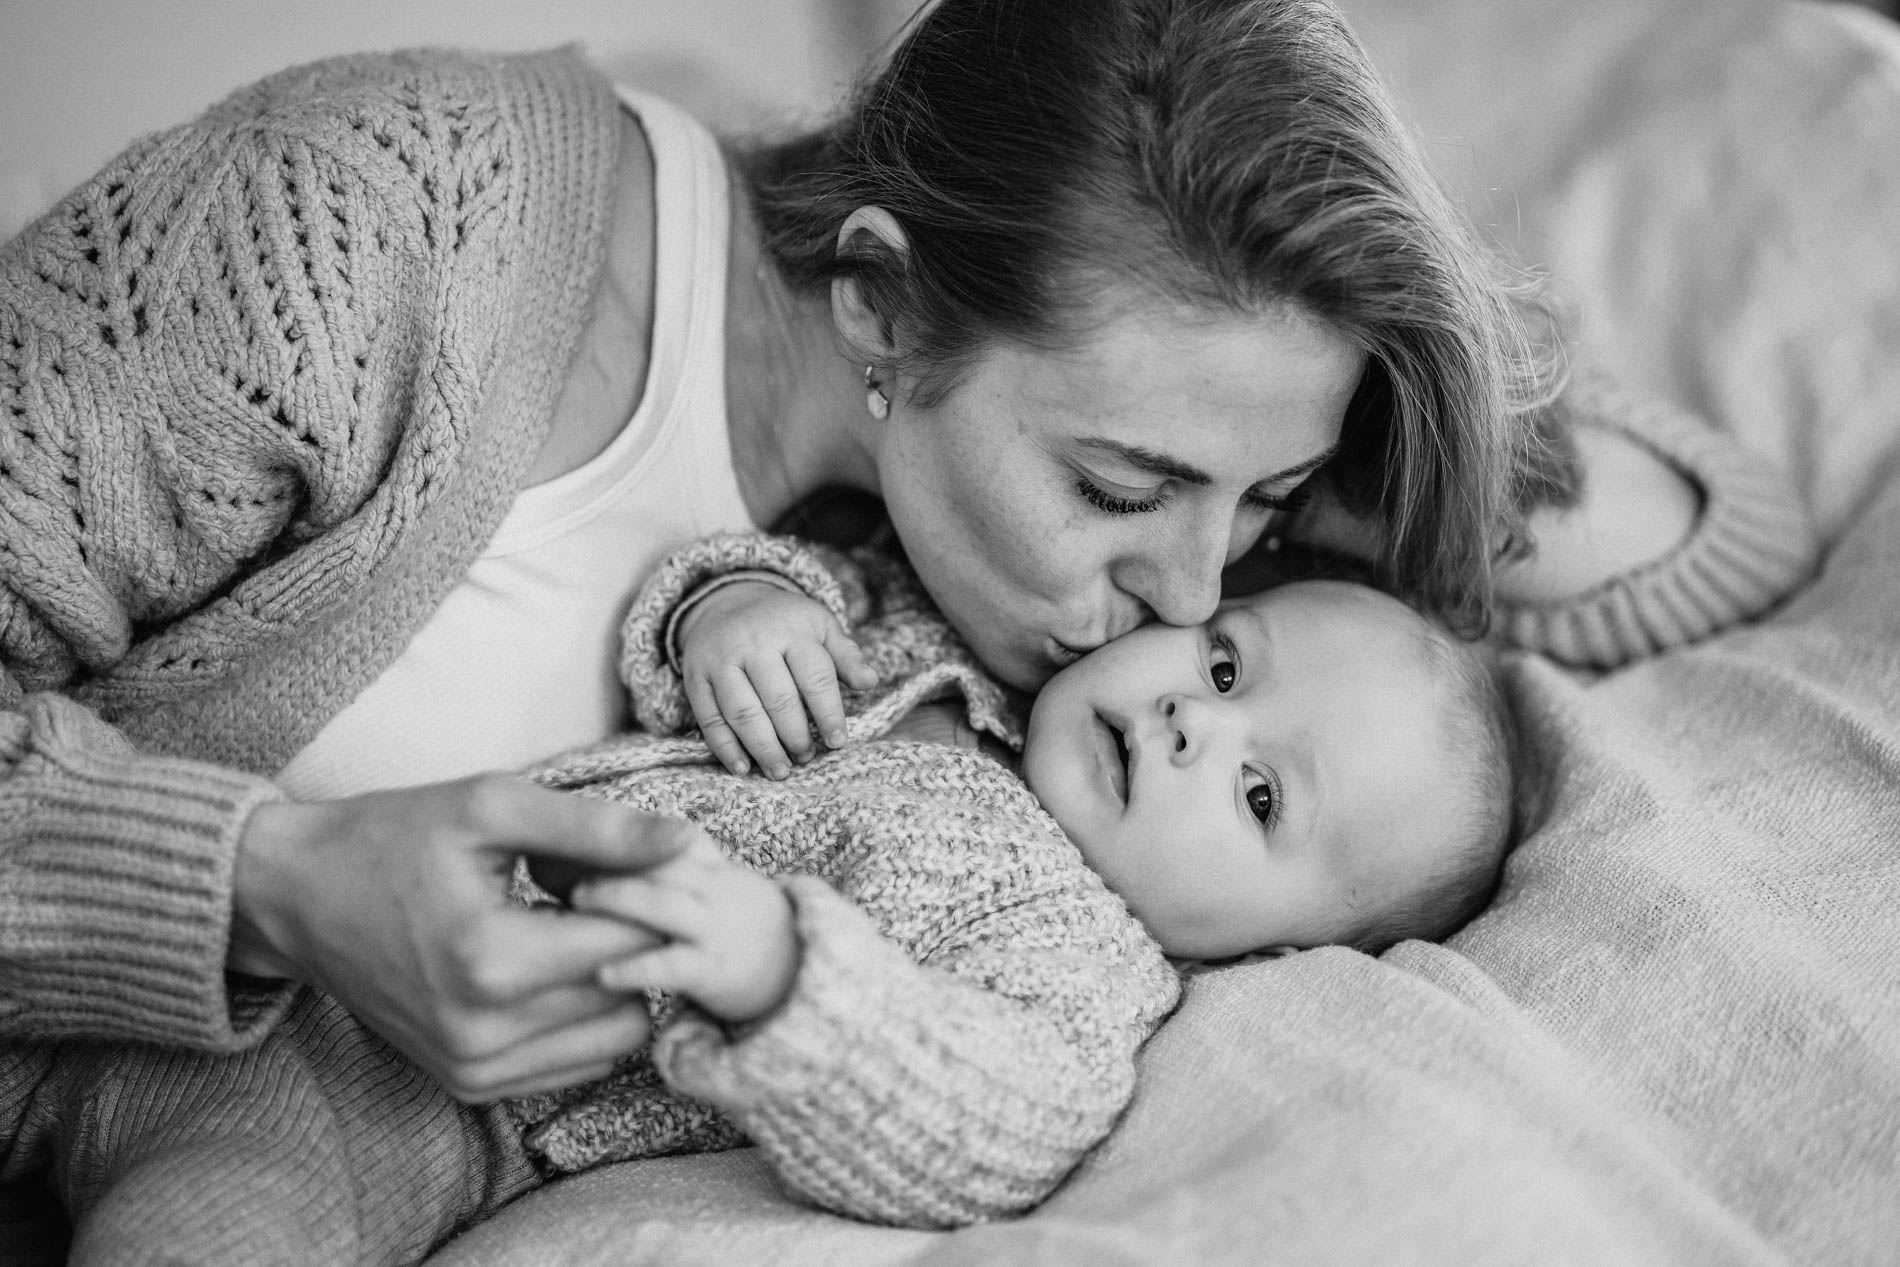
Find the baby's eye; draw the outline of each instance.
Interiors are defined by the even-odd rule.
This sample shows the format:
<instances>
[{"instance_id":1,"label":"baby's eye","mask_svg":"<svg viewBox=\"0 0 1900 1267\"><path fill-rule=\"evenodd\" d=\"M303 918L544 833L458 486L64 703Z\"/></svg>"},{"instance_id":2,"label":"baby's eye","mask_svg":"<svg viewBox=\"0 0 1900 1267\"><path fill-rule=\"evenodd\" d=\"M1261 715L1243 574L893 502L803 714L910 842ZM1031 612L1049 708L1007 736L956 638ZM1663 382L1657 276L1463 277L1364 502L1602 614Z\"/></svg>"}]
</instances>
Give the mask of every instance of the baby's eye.
<instances>
[{"instance_id":1,"label":"baby's eye","mask_svg":"<svg viewBox=\"0 0 1900 1267\"><path fill-rule=\"evenodd\" d=\"M1270 829L1277 824L1281 810L1280 795L1276 784L1270 775L1249 771L1246 776L1248 780L1244 793L1247 809L1258 822Z\"/></svg>"},{"instance_id":2,"label":"baby's eye","mask_svg":"<svg viewBox=\"0 0 1900 1267\"><path fill-rule=\"evenodd\" d=\"M1238 658L1230 642L1224 636L1216 636L1212 641L1209 660L1210 678L1217 691L1224 694L1231 690L1237 681L1239 671Z\"/></svg>"}]
</instances>

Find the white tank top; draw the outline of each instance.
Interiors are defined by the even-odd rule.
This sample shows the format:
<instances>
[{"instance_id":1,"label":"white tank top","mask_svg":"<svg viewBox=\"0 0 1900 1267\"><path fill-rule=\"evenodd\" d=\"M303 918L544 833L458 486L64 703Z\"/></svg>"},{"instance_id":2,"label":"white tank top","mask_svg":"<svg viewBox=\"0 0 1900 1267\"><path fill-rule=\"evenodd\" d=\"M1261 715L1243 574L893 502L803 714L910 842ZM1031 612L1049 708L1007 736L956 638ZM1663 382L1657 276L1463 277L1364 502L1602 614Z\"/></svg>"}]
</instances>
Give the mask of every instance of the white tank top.
<instances>
[{"instance_id":1,"label":"white tank top","mask_svg":"<svg viewBox=\"0 0 1900 1267\"><path fill-rule=\"evenodd\" d=\"M656 207L654 313L650 359L642 397L628 422L603 451L579 468L521 492L485 550L395 661L285 765L276 780L294 798L313 801L451 779L489 770L514 770L626 728L630 714L617 673L621 623L633 594L666 554L706 533L752 528L733 472L727 431L724 328L729 214L725 167L713 138L689 115L662 100L623 90L622 101L640 121L653 157Z\"/></svg>"}]
</instances>

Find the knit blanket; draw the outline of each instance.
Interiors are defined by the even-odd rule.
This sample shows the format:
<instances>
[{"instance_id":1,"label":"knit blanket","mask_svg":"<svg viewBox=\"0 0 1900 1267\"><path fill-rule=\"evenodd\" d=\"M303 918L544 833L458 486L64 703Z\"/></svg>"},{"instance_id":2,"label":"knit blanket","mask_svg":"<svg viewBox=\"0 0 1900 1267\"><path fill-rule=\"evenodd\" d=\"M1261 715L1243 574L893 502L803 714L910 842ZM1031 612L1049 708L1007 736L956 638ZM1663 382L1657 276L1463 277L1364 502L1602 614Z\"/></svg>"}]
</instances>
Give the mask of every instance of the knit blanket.
<instances>
[{"instance_id":1,"label":"knit blanket","mask_svg":"<svg viewBox=\"0 0 1900 1267\"><path fill-rule=\"evenodd\" d=\"M874 1227L816 1213L786 1197L753 1150L612 1166L554 1183L438 1253L438 1267L611 1263L1830 1263L1892 1262L1900 1239L1900 402L1900 252L1892 236L1900 173L1900 35L1853 9L1752 0L1346 0L1346 9L1422 129L1447 179L1508 247L1551 268L1582 316L1586 341L1628 383L1703 414L1796 475L1829 543L1820 579L1763 623L1601 678L1522 659L1507 670L1534 773L1529 827L1493 908L1444 946L1405 943L1377 959L1334 948L1192 976L1180 1009L1144 1050L1137 1098L1113 1137L1030 1217L946 1234Z\"/></svg>"}]
</instances>

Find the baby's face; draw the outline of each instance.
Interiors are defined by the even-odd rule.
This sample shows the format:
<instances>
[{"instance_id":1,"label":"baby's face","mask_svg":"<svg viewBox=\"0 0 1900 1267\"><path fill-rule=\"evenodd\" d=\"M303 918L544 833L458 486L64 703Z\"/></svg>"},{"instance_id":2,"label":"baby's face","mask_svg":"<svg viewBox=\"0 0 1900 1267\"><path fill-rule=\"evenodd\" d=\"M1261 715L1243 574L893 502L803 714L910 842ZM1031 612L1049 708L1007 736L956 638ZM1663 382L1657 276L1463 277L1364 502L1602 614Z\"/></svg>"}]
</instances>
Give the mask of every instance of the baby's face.
<instances>
[{"instance_id":1,"label":"baby's face","mask_svg":"<svg viewBox=\"0 0 1900 1267\"><path fill-rule=\"evenodd\" d=\"M1028 729L1023 768L1032 789L1096 869L1170 954L1211 959L1270 947L1323 945L1349 936L1371 911L1402 897L1458 837L1462 795L1450 751L1448 694L1422 645L1422 618L1390 597L1346 583L1308 581L1227 603L1201 628L1148 625L1098 649L1056 675L1036 699Z\"/></svg>"}]
</instances>

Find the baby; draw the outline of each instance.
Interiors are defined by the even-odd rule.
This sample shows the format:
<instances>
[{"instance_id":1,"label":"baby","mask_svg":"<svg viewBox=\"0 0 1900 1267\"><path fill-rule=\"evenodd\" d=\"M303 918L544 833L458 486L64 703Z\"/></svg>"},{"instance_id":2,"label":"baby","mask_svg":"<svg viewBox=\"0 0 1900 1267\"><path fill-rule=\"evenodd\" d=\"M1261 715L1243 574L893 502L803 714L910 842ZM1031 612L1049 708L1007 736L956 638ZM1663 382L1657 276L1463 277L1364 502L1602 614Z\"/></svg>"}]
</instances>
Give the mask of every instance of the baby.
<instances>
[{"instance_id":1,"label":"baby","mask_svg":"<svg viewBox=\"0 0 1900 1267\"><path fill-rule=\"evenodd\" d=\"M1299 583L1228 603L1202 628L1143 627L1077 660L1046 684L1022 730L1019 705L989 678L901 565L874 549L847 556L782 537L709 538L673 556L643 591L628 622L623 671L643 730L536 771L542 782L693 820L707 833L678 858L638 875L588 879L569 895L575 907L631 919L660 937L654 949L601 968L602 985L667 993L651 1052L601 1083L513 1104L529 1150L554 1172L663 1152L757 1143L785 1185L825 1207L880 1221L945 1225L1017 1211L1037 1201L1112 1125L1134 1090L1134 1054L1177 999L1178 979L1160 953L1198 960L1340 943L1375 952L1404 937L1443 937L1481 909L1497 879L1510 825L1509 725L1484 656L1375 590L1339 582ZM739 777L755 762L774 778Z\"/></svg>"}]
</instances>

